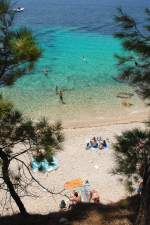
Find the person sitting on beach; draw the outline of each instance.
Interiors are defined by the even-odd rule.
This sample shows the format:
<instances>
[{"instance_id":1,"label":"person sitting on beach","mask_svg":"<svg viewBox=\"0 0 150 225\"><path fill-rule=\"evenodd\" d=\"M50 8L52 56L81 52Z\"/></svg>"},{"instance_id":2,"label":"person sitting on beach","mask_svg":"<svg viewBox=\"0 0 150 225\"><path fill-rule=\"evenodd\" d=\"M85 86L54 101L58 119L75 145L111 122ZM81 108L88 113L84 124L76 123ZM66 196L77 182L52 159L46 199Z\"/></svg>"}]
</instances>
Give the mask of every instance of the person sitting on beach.
<instances>
[{"instance_id":1,"label":"person sitting on beach","mask_svg":"<svg viewBox=\"0 0 150 225\"><path fill-rule=\"evenodd\" d=\"M67 209L66 202L63 200L62 199L59 205L60 211L66 211Z\"/></svg>"},{"instance_id":2,"label":"person sitting on beach","mask_svg":"<svg viewBox=\"0 0 150 225\"><path fill-rule=\"evenodd\" d=\"M73 191L73 195L70 196L69 199L71 203L69 204L69 208L73 205L75 205L81 202L81 197L77 191Z\"/></svg>"},{"instance_id":3,"label":"person sitting on beach","mask_svg":"<svg viewBox=\"0 0 150 225\"><path fill-rule=\"evenodd\" d=\"M96 190L92 190L91 192L90 190L90 202L96 203L100 203L100 198L98 192Z\"/></svg>"},{"instance_id":4,"label":"person sitting on beach","mask_svg":"<svg viewBox=\"0 0 150 225\"><path fill-rule=\"evenodd\" d=\"M98 147L98 143L95 136L90 140L90 143L93 148L97 148Z\"/></svg>"},{"instance_id":5,"label":"person sitting on beach","mask_svg":"<svg viewBox=\"0 0 150 225\"><path fill-rule=\"evenodd\" d=\"M107 144L105 140L101 141L99 145L99 149L101 150L107 147Z\"/></svg>"},{"instance_id":6,"label":"person sitting on beach","mask_svg":"<svg viewBox=\"0 0 150 225\"><path fill-rule=\"evenodd\" d=\"M38 149L33 152L33 157L38 158L44 157L44 153L40 150Z\"/></svg>"}]
</instances>

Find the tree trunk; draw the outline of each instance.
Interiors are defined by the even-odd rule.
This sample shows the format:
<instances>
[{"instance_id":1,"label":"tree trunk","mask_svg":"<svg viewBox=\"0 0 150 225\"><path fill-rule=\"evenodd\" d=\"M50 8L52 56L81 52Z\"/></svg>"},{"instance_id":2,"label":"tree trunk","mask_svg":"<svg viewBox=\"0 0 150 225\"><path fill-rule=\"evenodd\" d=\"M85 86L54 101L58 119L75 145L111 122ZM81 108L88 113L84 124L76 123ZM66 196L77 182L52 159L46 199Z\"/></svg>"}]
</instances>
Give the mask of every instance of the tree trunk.
<instances>
[{"instance_id":1,"label":"tree trunk","mask_svg":"<svg viewBox=\"0 0 150 225\"><path fill-rule=\"evenodd\" d=\"M145 172L143 178L143 189L141 197L141 201L140 205L139 214L137 219L137 223L135 224L140 225L150 225L150 163L149 163L145 170Z\"/></svg>"},{"instance_id":2,"label":"tree trunk","mask_svg":"<svg viewBox=\"0 0 150 225\"><path fill-rule=\"evenodd\" d=\"M20 198L15 190L13 185L10 179L9 174L9 162L7 154L0 149L0 157L2 160L2 171L3 179L5 183L6 184L12 198L13 198L17 205L19 209L21 214L24 215L28 215L28 214Z\"/></svg>"}]
</instances>

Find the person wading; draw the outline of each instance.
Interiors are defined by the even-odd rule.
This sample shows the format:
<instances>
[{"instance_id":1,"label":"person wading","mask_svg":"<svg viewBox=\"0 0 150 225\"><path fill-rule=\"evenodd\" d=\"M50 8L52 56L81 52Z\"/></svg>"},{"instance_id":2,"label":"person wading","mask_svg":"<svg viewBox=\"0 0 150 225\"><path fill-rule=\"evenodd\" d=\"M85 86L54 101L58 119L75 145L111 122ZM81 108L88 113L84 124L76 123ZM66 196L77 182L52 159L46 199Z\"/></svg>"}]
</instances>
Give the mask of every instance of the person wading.
<instances>
[{"instance_id":1,"label":"person wading","mask_svg":"<svg viewBox=\"0 0 150 225\"><path fill-rule=\"evenodd\" d=\"M66 104L64 102L63 96L64 98L64 92L61 90L60 89L59 96L60 100L62 104Z\"/></svg>"}]
</instances>

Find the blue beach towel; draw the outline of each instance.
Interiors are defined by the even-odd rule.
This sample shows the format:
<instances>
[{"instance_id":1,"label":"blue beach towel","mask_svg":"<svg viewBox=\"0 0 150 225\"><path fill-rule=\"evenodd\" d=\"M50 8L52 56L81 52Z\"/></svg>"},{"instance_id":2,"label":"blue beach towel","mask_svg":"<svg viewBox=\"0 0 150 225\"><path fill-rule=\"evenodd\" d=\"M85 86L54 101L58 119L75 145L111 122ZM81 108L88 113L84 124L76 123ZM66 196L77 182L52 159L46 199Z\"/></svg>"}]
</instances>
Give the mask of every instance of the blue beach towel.
<instances>
[{"instance_id":1,"label":"blue beach towel","mask_svg":"<svg viewBox=\"0 0 150 225\"><path fill-rule=\"evenodd\" d=\"M31 166L33 171L35 172L39 170L39 167L40 169L42 165L41 162L39 162L34 159L32 159L32 161Z\"/></svg>"},{"instance_id":2,"label":"blue beach towel","mask_svg":"<svg viewBox=\"0 0 150 225\"><path fill-rule=\"evenodd\" d=\"M108 151L109 149L109 145L108 142L105 148L104 146L104 151Z\"/></svg>"},{"instance_id":3,"label":"blue beach towel","mask_svg":"<svg viewBox=\"0 0 150 225\"><path fill-rule=\"evenodd\" d=\"M54 156L53 159L52 163L50 163L45 159L41 162L39 162L34 159L32 159L32 161L31 166L33 171L35 172L41 169L41 170L46 171L52 171L57 169L58 167L59 169L59 163L58 161Z\"/></svg>"}]
</instances>

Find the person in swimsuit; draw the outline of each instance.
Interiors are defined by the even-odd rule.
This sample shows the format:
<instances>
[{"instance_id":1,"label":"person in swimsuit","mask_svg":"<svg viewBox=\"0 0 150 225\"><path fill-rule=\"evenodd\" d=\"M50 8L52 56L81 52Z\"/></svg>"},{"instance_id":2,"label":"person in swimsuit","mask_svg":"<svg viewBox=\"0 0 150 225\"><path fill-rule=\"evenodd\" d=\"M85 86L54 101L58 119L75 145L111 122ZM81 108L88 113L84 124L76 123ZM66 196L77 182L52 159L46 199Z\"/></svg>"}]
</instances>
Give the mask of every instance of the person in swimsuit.
<instances>
[{"instance_id":1,"label":"person in swimsuit","mask_svg":"<svg viewBox=\"0 0 150 225\"><path fill-rule=\"evenodd\" d=\"M98 192L96 190L92 190L90 193L91 198L90 196L90 202L96 203L100 203L100 198Z\"/></svg>"},{"instance_id":2,"label":"person in swimsuit","mask_svg":"<svg viewBox=\"0 0 150 225\"><path fill-rule=\"evenodd\" d=\"M63 105L64 103L64 99L63 98L64 94L62 90L60 90L59 95L60 100Z\"/></svg>"}]
</instances>

